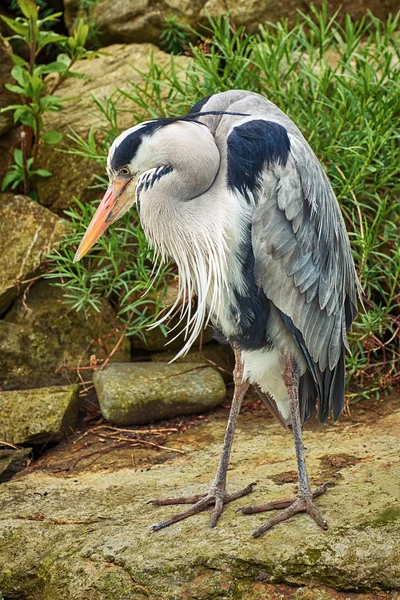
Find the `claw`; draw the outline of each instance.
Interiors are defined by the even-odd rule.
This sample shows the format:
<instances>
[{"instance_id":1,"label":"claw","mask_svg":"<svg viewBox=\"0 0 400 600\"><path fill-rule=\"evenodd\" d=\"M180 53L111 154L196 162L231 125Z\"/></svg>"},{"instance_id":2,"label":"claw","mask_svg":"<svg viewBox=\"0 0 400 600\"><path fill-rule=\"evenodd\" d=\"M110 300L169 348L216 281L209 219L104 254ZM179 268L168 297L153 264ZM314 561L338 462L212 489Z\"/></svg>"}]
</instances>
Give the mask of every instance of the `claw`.
<instances>
[{"instance_id":1,"label":"claw","mask_svg":"<svg viewBox=\"0 0 400 600\"><path fill-rule=\"evenodd\" d=\"M268 522L261 526L252 533L253 537L258 537L278 524L301 512L305 512L316 522L318 526L325 530L328 530L328 524L319 512L312 500L324 494L328 488L334 485L330 481L320 486L309 495L312 497L305 497L299 494L295 499L289 500L284 500L272 502L259 506L240 507L239 510L244 514L253 514L270 510L283 509L279 514L271 518Z\"/></svg>"},{"instance_id":2,"label":"claw","mask_svg":"<svg viewBox=\"0 0 400 600\"><path fill-rule=\"evenodd\" d=\"M223 511L224 505L232 501L251 493L256 483L253 482L244 488L230 494L228 494L217 486L211 486L209 492L190 497L162 499L157 499L147 502L159 506L193 503L191 507L184 511L176 514L165 520L158 522L151 526L152 531L157 531L182 520L201 512L210 505L214 503L214 507L211 514L210 527L214 528Z\"/></svg>"}]
</instances>

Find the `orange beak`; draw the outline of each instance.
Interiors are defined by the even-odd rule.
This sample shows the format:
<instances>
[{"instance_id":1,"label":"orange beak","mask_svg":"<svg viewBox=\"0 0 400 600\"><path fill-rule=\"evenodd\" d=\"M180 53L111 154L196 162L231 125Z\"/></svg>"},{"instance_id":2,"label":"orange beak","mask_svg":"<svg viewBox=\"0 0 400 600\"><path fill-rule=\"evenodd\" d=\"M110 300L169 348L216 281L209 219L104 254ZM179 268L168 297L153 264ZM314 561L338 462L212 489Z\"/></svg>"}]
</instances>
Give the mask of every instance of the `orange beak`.
<instances>
[{"instance_id":1,"label":"orange beak","mask_svg":"<svg viewBox=\"0 0 400 600\"><path fill-rule=\"evenodd\" d=\"M117 177L109 186L89 225L75 255L73 262L77 262L88 252L110 225L122 216L131 206L125 193L127 185L132 181L132 177L128 178Z\"/></svg>"}]
</instances>

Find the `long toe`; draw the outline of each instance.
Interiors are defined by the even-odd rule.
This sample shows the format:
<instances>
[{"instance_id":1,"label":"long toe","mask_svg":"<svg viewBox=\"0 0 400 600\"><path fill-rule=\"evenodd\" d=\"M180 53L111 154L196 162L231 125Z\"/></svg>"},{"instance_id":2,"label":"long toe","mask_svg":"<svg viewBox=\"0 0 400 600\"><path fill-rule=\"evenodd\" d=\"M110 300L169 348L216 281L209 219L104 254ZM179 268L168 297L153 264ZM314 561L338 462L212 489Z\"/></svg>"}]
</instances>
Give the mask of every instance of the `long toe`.
<instances>
[{"instance_id":1,"label":"long toe","mask_svg":"<svg viewBox=\"0 0 400 600\"><path fill-rule=\"evenodd\" d=\"M184 504L193 503L191 507L151 526L152 531L157 531L201 512L214 504L214 507L211 514L210 527L214 527L223 511L224 505L248 494L252 492L256 483L252 483L247 486L235 492L227 494L222 487L212 486L208 492L190 497L159 499L150 500L149 503L160 506Z\"/></svg>"},{"instance_id":2,"label":"long toe","mask_svg":"<svg viewBox=\"0 0 400 600\"><path fill-rule=\"evenodd\" d=\"M327 530L328 526L326 522L311 499L297 497L290 506L286 508L281 512L272 518L266 523L261 526L252 533L253 537L257 538L258 537L278 524L290 519L296 514L304 512L308 514L322 529Z\"/></svg>"}]
</instances>

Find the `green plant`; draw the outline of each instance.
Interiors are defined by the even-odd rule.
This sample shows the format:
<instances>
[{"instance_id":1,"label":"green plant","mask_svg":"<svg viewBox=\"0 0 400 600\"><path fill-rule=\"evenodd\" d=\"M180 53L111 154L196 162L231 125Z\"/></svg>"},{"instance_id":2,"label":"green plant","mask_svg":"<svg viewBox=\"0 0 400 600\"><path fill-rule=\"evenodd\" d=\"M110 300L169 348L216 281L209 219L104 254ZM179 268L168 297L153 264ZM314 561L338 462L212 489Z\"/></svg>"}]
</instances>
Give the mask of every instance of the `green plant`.
<instances>
[{"instance_id":1,"label":"green plant","mask_svg":"<svg viewBox=\"0 0 400 600\"><path fill-rule=\"evenodd\" d=\"M83 13L82 21L87 25L88 29L87 39L86 42L86 46L88 49L95 50L99 49L101 45L100 38L103 32L102 28L95 20L92 15L92 10L98 5L98 0L79 0L79 4L80 14ZM79 23L79 19L76 19L75 24Z\"/></svg>"},{"instance_id":2,"label":"green plant","mask_svg":"<svg viewBox=\"0 0 400 600\"><path fill-rule=\"evenodd\" d=\"M56 144L62 139L62 135L54 130L43 133L43 116L46 112L62 110L64 100L55 96L54 93L62 81L77 74L70 71L73 63L86 54L85 45L88 28L82 22L71 37L67 37L45 29L46 25L54 22L61 13L53 13L39 20L38 8L34 0L18 0L18 5L24 16L13 19L0 15L3 20L14 33L8 40L22 42L27 48L29 57L28 61L16 54L11 55L15 65L11 72L16 84L6 84L7 89L19 95L21 99L20 103L7 106L1 111L13 111L14 122L21 125L21 153L14 154L14 158L22 156L21 164L16 162L3 180L2 189L12 182L14 189L21 185L25 193L35 195L32 176L48 176L48 172L38 167L38 152L41 143ZM56 60L48 64L38 64L39 54L50 44L56 45L63 52L59 52ZM47 73L59 73L57 82L49 91L44 80Z\"/></svg>"},{"instance_id":3,"label":"green plant","mask_svg":"<svg viewBox=\"0 0 400 600\"><path fill-rule=\"evenodd\" d=\"M132 102L130 110L138 121L159 116L182 114L204 96L234 88L240 88L260 92L277 104L296 122L324 165L341 206L351 240L356 265L364 291L365 313L362 309L350 335L352 354L347 357L347 375L358 388L350 392L350 397L381 392L400 380L400 252L398 242L398 229L400 222L400 146L399 142L400 118L398 101L400 89L399 15L382 22L371 14L355 24L347 15L342 24L328 16L325 5L320 12L315 9L310 17L300 14L294 27L290 30L286 21L261 26L257 35L248 35L241 29L234 31L227 19L210 20L209 30L199 36L203 43L191 48L192 57L184 71L172 56L170 65L163 69L152 60L141 84L131 84L130 90L119 92ZM93 130L86 141L76 135L77 153L103 161L110 142L98 145ZM89 280L98 276L92 263L80 266ZM64 278L65 287L71 295L70 300L78 299L79 289L74 286ZM93 256L103 256L100 245L98 253L92 249ZM138 254L132 254L128 261L138 261ZM100 103L97 107L116 115ZM110 238L116 235L116 227L110 231ZM109 128L115 130L115 117ZM55 269L60 265L60 256L55 263ZM135 233L138 226L134 219Z\"/></svg>"},{"instance_id":4,"label":"green plant","mask_svg":"<svg viewBox=\"0 0 400 600\"><path fill-rule=\"evenodd\" d=\"M9 185L12 190L16 190L24 180L25 171L26 173L27 171L28 179L32 179L35 175L43 177L48 177L52 174L47 170L41 168L34 170L33 163L33 158L29 158L24 164L24 160L22 150L15 149L13 154L14 158L14 163L4 178L1 187L1 191L4 191Z\"/></svg>"},{"instance_id":5,"label":"green plant","mask_svg":"<svg viewBox=\"0 0 400 600\"><path fill-rule=\"evenodd\" d=\"M144 329L155 321L157 315L164 306L163 301L168 285L176 275L170 265L165 265L152 280L151 292L143 294L148 289L153 268L152 253L148 248L144 234L135 215L131 213L119 221L111 236L103 236L95 250L89 252L84 261L73 265L73 258L77 247L95 211L94 205L83 205L76 199L77 208L69 209L66 213L70 220L70 232L58 250L53 252L51 259L56 266L55 271L46 276L55 279L55 285L63 287L65 291L65 300L74 310L82 310L88 313L92 310L101 311L104 300L108 300L116 312L118 323L126 335L136 335L143 336Z\"/></svg>"},{"instance_id":6,"label":"green plant","mask_svg":"<svg viewBox=\"0 0 400 600\"><path fill-rule=\"evenodd\" d=\"M185 49L188 48L190 31L188 27L180 22L177 15L168 15L163 18L162 24L163 30L160 36L160 43L162 48L169 53L177 55L185 53Z\"/></svg>"}]
</instances>

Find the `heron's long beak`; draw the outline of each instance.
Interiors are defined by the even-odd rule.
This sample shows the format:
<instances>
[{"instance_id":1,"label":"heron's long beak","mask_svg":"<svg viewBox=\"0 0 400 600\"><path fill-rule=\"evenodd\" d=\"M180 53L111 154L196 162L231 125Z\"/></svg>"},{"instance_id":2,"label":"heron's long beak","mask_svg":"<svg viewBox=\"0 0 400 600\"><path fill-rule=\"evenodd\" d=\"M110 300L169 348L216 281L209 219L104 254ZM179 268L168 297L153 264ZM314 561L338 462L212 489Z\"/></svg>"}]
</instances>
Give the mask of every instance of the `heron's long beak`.
<instances>
[{"instance_id":1,"label":"heron's long beak","mask_svg":"<svg viewBox=\"0 0 400 600\"><path fill-rule=\"evenodd\" d=\"M121 178L117 177L109 186L89 225L74 257L74 262L78 261L87 253L106 230L110 224L114 222L123 215L130 206L128 206L128 199L125 193L127 185L132 181L132 178Z\"/></svg>"}]
</instances>

